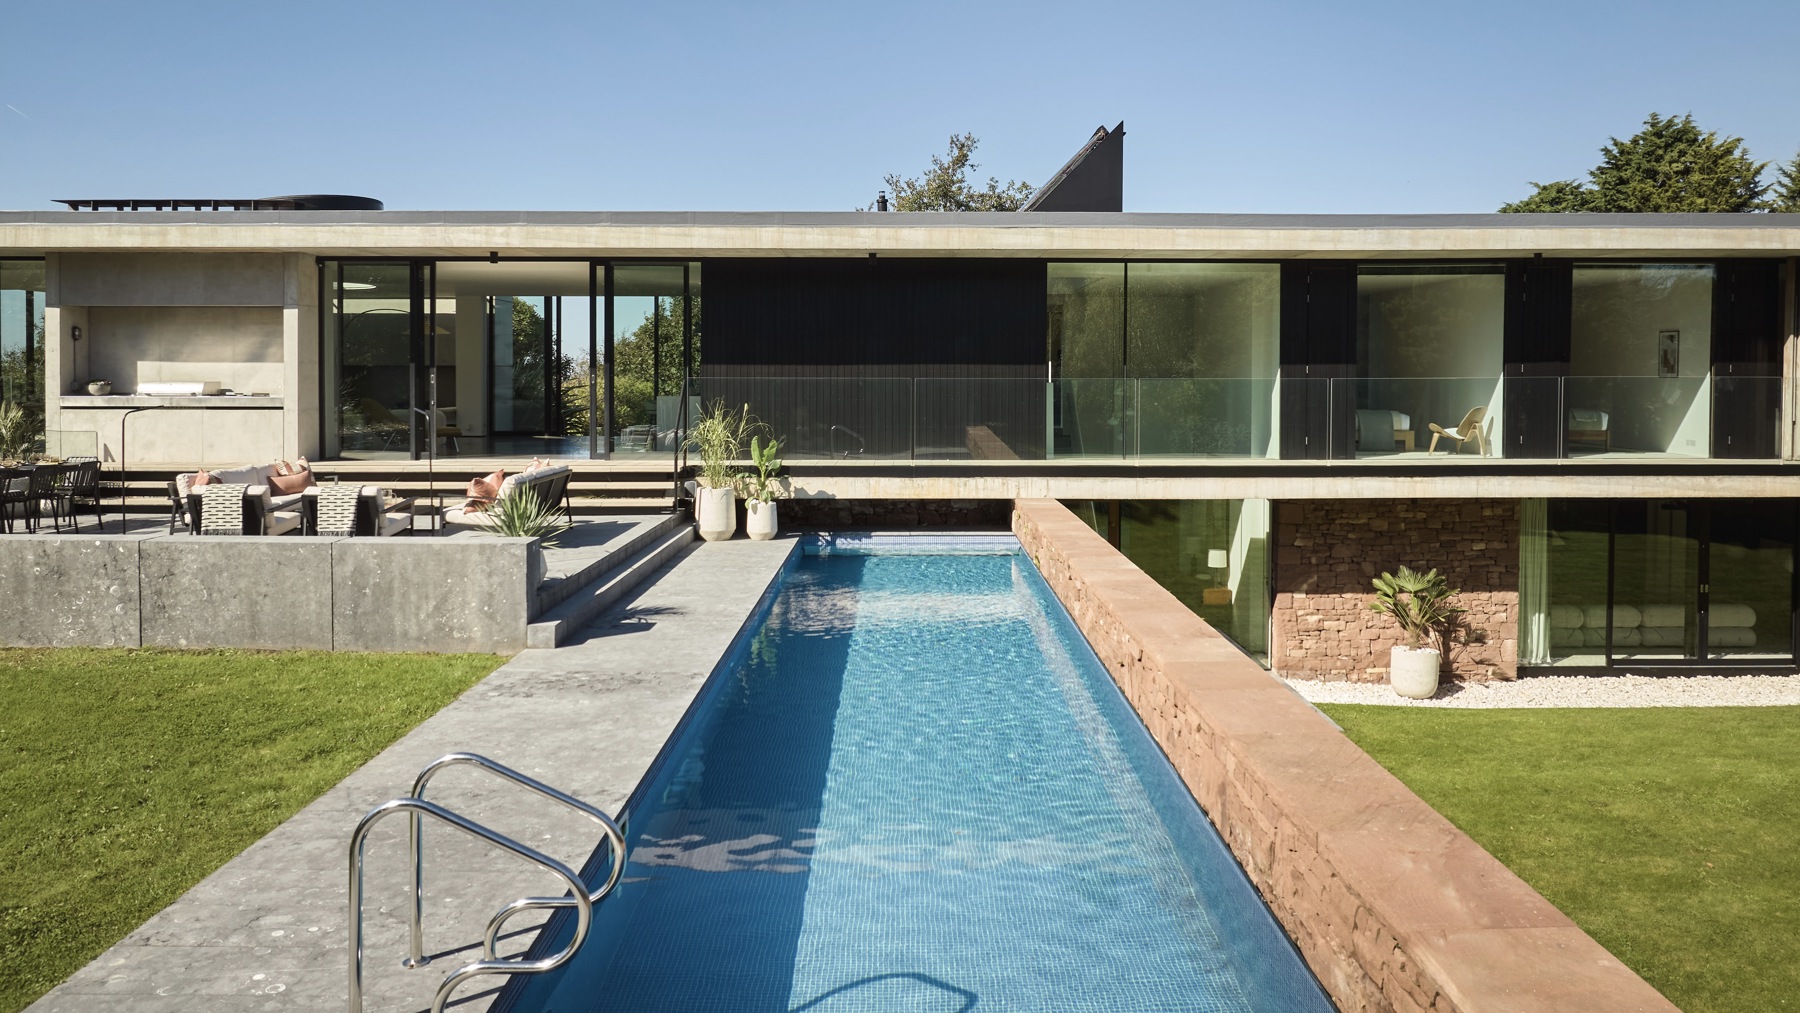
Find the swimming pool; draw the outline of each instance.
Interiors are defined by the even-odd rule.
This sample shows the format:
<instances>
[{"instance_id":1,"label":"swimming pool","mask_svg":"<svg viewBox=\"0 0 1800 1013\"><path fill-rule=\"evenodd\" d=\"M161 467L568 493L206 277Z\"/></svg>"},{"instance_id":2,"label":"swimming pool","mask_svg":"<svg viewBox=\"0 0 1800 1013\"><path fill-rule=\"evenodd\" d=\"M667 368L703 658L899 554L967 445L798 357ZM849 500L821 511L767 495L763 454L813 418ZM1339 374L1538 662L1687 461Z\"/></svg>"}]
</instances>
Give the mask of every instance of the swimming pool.
<instances>
[{"instance_id":1,"label":"swimming pool","mask_svg":"<svg viewBox=\"0 0 1800 1013\"><path fill-rule=\"evenodd\" d=\"M630 861L620 888L596 910L592 934L573 962L548 976L514 979L495 1006L505 1011L599 1011L1330 1010L1331 1006L1204 816L1018 545L1012 538L897 538L815 542L791 563L626 808Z\"/></svg>"}]
</instances>

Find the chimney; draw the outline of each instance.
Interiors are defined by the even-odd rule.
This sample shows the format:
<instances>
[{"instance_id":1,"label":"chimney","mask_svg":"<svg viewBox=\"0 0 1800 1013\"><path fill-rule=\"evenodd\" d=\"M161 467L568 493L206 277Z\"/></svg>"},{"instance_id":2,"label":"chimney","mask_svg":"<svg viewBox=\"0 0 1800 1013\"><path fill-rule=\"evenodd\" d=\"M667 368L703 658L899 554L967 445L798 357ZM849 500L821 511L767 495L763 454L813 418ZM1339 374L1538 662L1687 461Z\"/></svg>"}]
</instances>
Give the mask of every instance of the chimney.
<instances>
[{"instance_id":1,"label":"chimney","mask_svg":"<svg viewBox=\"0 0 1800 1013\"><path fill-rule=\"evenodd\" d=\"M878 212L888 212L889 206L887 195L885 191L879 191L875 207Z\"/></svg>"}]
</instances>

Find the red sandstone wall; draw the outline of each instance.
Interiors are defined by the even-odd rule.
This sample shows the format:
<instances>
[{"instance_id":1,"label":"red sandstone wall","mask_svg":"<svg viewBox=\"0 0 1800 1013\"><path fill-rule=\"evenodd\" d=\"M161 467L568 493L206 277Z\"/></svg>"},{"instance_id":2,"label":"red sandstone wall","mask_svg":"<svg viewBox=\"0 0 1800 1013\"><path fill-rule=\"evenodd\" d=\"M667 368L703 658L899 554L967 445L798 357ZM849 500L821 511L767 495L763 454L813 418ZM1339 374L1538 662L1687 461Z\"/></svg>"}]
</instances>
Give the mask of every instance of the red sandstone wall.
<instances>
[{"instance_id":1,"label":"red sandstone wall","mask_svg":"<svg viewBox=\"0 0 1800 1013\"><path fill-rule=\"evenodd\" d=\"M1348 500L1284 502L1276 505L1273 537L1275 549L1270 662L1272 670L1289 677L1378 682L1386 680L1390 649L1401 641L1393 621L1370 610L1372 576L1405 565L1418 569L1438 568L1461 593L1454 601L1467 610L1449 651L1447 674L1474 680L1517 678L1519 503L1512 500Z\"/></svg>"},{"instance_id":2,"label":"red sandstone wall","mask_svg":"<svg viewBox=\"0 0 1800 1013\"><path fill-rule=\"evenodd\" d=\"M1676 1011L1672 1004L1341 734L1328 720L1240 652L1055 500L1021 500L1014 506L1013 531L1340 1009L1352 1013L1443 1011L1533 1013Z\"/></svg>"}]
</instances>

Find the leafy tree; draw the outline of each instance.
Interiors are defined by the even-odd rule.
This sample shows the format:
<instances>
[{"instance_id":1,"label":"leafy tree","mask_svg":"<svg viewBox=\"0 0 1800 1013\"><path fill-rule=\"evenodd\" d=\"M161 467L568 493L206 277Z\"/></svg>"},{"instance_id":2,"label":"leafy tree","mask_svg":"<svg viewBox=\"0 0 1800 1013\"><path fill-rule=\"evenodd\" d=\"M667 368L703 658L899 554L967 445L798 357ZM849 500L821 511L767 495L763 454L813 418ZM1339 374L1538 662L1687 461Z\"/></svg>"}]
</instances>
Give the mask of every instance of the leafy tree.
<instances>
[{"instance_id":1,"label":"leafy tree","mask_svg":"<svg viewBox=\"0 0 1800 1013\"><path fill-rule=\"evenodd\" d=\"M1773 212L1800 213L1800 155L1796 155L1794 159L1779 167L1776 180L1765 202L1766 209Z\"/></svg>"},{"instance_id":2,"label":"leafy tree","mask_svg":"<svg viewBox=\"0 0 1800 1013\"><path fill-rule=\"evenodd\" d=\"M1651 113L1638 133L1623 141L1615 137L1601 151L1603 161L1590 172L1587 185L1570 180L1538 185L1531 196L1499 208L1503 212L1741 212L1761 210L1768 187L1759 180L1768 163L1752 160L1741 137L1722 138L1714 131L1701 132L1690 114L1677 118Z\"/></svg>"},{"instance_id":3,"label":"leafy tree","mask_svg":"<svg viewBox=\"0 0 1800 1013\"><path fill-rule=\"evenodd\" d=\"M893 196L893 209L899 211L1017 211L1025 204L1036 188L1017 179L1003 184L995 177L989 177L985 189L977 189L967 176L980 166L971 160L979 140L971 133L951 135L945 156L932 155L930 168L920 177L903 178L895 173L883 177Z\"/></svg>"}]
</instances>

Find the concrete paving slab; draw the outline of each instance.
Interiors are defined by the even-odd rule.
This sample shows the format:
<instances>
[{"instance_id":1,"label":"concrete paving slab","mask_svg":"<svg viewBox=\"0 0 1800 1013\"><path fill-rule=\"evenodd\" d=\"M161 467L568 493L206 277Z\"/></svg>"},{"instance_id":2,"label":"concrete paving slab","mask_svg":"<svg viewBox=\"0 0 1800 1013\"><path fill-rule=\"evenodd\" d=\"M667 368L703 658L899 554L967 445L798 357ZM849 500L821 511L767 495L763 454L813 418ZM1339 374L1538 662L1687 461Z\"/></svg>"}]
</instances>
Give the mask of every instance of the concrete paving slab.
<instances>
[{"instance_id":1,"label":"concrete paving slab","mask_svg":"<svg viewBox=\"0 0 1800 1013\"><path fill-rule=\"evenodd\" d=\"M525 651L210 876L29 1008L32 1013L161 1013L165 1010L278 1013L343 1009L347 976L346 845L357 819L383 801L404 795L418 769L441 754L459 750L481 753L617 813L797 543L790 538L763 543L741 540L694 545L559 649ZM522 895L562 892L550 876L448 829L427 829L425 936L427 953L442 954L426 969L405 971L407 883L403 816L376 827L367 844L365 930L367 1010L423 1011L443 975L473 956L486 920L503 904ZM450 768L433 781L429 797L578 868L599 837L592 822L468 768ZM489 1006L503 978L467 985L457 1009L478 1013ZM508 941L515 952L532 939L524 930Z\"/></svg>"}]
</instances>

